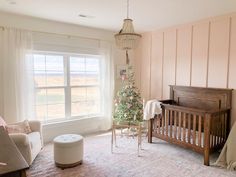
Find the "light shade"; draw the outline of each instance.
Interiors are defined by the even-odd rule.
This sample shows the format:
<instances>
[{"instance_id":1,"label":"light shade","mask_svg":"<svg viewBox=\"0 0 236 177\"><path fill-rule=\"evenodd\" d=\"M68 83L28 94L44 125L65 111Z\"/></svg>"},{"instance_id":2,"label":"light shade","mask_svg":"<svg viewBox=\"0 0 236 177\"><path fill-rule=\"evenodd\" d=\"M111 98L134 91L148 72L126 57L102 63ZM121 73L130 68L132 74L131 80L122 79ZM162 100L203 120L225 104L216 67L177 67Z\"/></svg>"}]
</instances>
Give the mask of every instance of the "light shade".
<instances>
[{"instance_id":1,"label":"light shade","mask_svg":"<svg viewBox=\"0 0 236 177\"><path fill-rule=\"evenodd\" d=\"M136 48L141 37L141 35L134 32L134 28L132 23L132 19L124 19L123 27L122 28L119 33L115 35L116 44L118 48L125 50L128 50Z\"/></svg>"}]
</instances>

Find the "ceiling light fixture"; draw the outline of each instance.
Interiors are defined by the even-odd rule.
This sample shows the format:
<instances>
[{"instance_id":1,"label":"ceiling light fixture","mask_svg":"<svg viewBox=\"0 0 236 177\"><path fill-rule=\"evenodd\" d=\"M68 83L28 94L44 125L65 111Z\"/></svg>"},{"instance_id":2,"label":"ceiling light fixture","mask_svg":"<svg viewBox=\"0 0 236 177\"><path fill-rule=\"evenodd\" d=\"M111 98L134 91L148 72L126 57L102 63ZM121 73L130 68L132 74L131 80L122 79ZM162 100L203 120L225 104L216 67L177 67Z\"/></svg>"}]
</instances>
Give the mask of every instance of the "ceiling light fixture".
<instances>
[{"instance_id":1,"label":"ceiling light fixture","mask_svg":"<svg viewBox=\"0 0 236 177\"><path fill-rule=\"evenodd\" d=\"M118 32L120 33L115 34L115 38L117 47L123 50L126 50L126 64L129 64L128 50L134 49L136 48L141 37L141 35L134 32L134 28L132 22L133 20L129 18L129 0L127 0L127 17L124 21L122 29Z\"/></svg>"}]
</instances>

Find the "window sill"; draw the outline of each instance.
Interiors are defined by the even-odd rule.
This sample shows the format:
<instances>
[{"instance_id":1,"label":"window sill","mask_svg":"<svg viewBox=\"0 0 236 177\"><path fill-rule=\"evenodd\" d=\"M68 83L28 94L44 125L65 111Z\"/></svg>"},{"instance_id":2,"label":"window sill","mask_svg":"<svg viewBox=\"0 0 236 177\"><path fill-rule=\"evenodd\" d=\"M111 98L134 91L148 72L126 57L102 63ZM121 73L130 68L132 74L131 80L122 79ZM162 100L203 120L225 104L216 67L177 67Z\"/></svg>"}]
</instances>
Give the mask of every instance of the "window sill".
<instances>
[{"instance_id":1,"label":"window sill","mask_svg":"<svg viewBox=\"0 0 236 177\"><path fill-rule=\"evenodd\" d=\"M103 117L101 114L100 116L98 115L94 116L84 117L80 118L82 117L76 117L66 118L59 120L52 121L48 122L42 122L42 126L44 127L57 125L66 124L70 124L75 122L84 121L91 119L103 119Z\"/></svg>"}]
</instances>

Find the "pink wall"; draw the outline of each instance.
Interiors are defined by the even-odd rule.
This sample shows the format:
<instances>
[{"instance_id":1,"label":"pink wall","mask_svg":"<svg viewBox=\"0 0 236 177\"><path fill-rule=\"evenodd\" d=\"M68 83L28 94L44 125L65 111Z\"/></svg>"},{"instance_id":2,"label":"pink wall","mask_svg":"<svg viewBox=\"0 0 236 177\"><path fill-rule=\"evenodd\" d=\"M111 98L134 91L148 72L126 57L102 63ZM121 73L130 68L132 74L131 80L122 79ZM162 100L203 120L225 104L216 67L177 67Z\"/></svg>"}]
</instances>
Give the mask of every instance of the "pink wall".
<instances>
[{"instance_id":1,"label":"pink wall","mask_svg":"<svg viewBox=\"0 0 236 177\"><path fill-rule=\"evenodd\" d=\"M142 95L146 100L155 98L160 99L165 99L169 98L169 84L207 87L230 88L234 89L232 104L233 102L232 115L232 124L236 119L236 13L227 15L206 19L200 21L178 26L154 31L143 34L140 46L135 52L134 56L136 61L135 66L136 68L137 78Z\"/></svg>"}]
</instances>

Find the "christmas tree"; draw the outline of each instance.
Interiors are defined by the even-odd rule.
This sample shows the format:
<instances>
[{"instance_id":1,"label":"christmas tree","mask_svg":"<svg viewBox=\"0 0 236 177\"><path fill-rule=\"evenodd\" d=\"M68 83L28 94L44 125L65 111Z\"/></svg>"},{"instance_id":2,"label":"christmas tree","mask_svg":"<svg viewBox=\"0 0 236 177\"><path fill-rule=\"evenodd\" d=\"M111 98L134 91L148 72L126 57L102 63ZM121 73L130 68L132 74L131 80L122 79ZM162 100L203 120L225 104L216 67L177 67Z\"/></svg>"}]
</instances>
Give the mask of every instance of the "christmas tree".
<instances>
[{"instance_id":1,"label":"christmas tree","mask_svg":"<svg viewBox=\"0 0 236 177\"><path fill-rule=\"evenodd\" d=\"M135 85L134 77L134 73L132 70L132 66L128 66L127 71L127 77L122 77L122 88L117 92L117 96L115 100L115 106L114 119L119 122L125 121L132 122L137 122L142 121L143 117L143 104L139 91Z\"/></svg>"}]
</instances>

